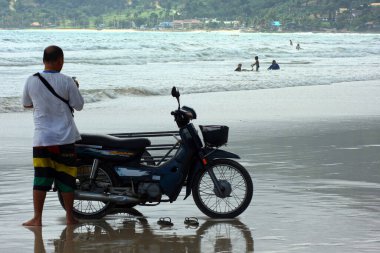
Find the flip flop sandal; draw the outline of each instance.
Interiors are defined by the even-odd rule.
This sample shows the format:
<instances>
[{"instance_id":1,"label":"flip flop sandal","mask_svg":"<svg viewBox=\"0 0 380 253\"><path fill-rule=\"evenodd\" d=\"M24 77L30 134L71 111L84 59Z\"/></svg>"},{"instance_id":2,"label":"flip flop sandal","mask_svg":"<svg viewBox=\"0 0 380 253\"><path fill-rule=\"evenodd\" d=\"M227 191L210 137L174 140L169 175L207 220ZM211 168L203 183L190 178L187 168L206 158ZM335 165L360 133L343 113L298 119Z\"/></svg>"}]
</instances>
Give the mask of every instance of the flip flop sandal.
<instances>
[{"instance_id":1,"label":"flip flop sandal","mask_svg":"<svg viewBox=\"0 0 380 253\"><path fill-rule=\"evenodd\" d=\"M157 225L158 224L162 226L173 226L173 222L172 224L171 219L170 217L162 217L157 221Z\"/></svg>"},{"instance_id":2,"label":"flip flop sandal","mask_svg":"<svg viewBox=\"0 0 380 253\"><path fill-rule=\"evenodd\" d=\"M195 217L186 217L184 223L184 224L188 225L185 227L197 228L199 225L198 219Z\"/></svg>"}]
</instances>

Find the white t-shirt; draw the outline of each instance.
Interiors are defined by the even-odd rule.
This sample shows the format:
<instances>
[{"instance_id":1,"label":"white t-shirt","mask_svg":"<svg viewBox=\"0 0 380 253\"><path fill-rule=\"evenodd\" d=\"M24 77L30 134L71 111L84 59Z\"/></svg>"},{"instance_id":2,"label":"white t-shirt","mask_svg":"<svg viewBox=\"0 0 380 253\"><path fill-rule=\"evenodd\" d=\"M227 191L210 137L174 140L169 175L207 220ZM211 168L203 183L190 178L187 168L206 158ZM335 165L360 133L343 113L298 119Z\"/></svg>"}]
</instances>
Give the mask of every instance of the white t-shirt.
<instances>
[{"instance_id":1,"label":"white t-shirt","mask_svg":"<svg viewBox=\"0 0 380 253\"><path fill-rule=\"evenodd\" d=\"M33 106L34 110L34 122L35 128L33 142L33 147L42 146L48 146L70 144L80 139L80 135L74 121L69 108L66 103L65 103L51 93L37 76L30 76L25 83L22 101L24 106ZM48 81L58 95L69 101L69 104L76 110L82 110L84 103L84 101L75 83L72 78L58 72L41 72L40 74Z\"/></svg>"}]
</instances>

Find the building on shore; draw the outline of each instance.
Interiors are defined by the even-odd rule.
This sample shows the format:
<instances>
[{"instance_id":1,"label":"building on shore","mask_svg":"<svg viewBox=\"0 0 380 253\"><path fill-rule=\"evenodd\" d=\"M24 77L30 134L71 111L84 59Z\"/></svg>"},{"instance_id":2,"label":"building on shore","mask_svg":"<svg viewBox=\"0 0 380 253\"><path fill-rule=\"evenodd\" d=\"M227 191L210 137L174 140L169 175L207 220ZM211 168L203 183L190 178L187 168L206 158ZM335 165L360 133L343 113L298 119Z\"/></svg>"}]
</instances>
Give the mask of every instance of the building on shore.
<instances>
[{"instance_id":1,"label":"building on shore","mask_svg":"<svg viewBox=\"0 0 380 253\"><path fill-rule=\"evenodd\" d=\"M187 19L185 20L174 20L172 23L174 29L184 30L187 29L198 29L203 28L203 24L200 20L196 19Z\"/></svg>"}]
</instances>

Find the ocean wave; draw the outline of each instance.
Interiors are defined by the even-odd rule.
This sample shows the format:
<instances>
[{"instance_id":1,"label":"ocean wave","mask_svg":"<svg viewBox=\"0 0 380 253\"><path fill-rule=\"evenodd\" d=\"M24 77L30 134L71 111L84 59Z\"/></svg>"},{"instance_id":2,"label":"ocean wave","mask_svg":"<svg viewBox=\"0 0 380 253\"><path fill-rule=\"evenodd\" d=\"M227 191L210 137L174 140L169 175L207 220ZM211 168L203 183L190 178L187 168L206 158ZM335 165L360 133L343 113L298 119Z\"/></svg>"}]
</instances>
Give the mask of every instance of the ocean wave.
<instances>
[{"instance_id":1,"label":"ocean wave","mask_svg":"<svg viewBox=\"0 0 380 253\"><path fill-rule=\"evenodd\" d=\"M310 64L313 62L307 61L292 61L288 62L282 62L282 64L296 64L299 65L297 64L302 65Z\"/></svg>"},{"instance_id":2,"label":"ocean wave","mask_svg":"<svg viewBox=\"0 0 380 253\"><path fill-rule=\"evenodd\" d=\"M302 61L306 58L314 59L351 58L371 56L378 56L378 50L373 48L363 49L357 51L341 47L327 50L317 49L308 49L297 51L285 48L274 48L269 46L244 48L230 47L228 48L219 46L215 47L206 46L202 47L188 47L176 44L172 45L170 43L157 46L151 46L143 44L135 48L123 48L120 46L111 46L95 45L74 49L76 50L64 49L68 52L65 58L66 63L93 65L115 65L120 66L139 65L143 65L151 63L185 62L204 61L223 61L227 59L252 59L255 55L259 55L261 59L269 58L278 59L292 59L295 61ZM6 52L0 50L0 66L33 66L41 64L41 53L36 50L32 50L32 54L24 49L12 49L8 48ZM88 51L97 51L92 54ZM15 55L16 51L19 54Z\"/></svg>"},{"instance_id":3,"label":"ocean wave","mask_svg":"<svg viewBox=\"0 0 380 253\"><path fill-rule=\"evenodd\" d=\"M94 103L103 101L111 99L115 99L126 96L150 96L163 95L158 91L153 91L143 88L129 87L131 88L109 88L101 89L81 90L81 93L86 103ZM22 106L20 97L0 97L0 113L21 112L26 110Z\"/></svg>"},{"instance_id":4,"label":"ocean wave","mask_svg":"<svg viewBox=\"0 0 380 253\"><path fill-rule=\"evenodd\" d=\"M66 51L78 51L79 48L80 50L81 51L97 51L101 50L106 51L120 50L125 48L123 46L109 45L103 45L91 44L83 47L80 46L82 45L77 45L77 47L69 48L66 49ZM87 41L86 43L88 43Z\"/></svg>"},{"instance_id":5,"label":"ocean wave","mask_svg":"<svg viewBox=\"0 0 380 253\"><path fill-rule=\"evenodd\" d=\"M41 59L34 57L29 57L17 56L17 55L12 57L6 56L7 57L4 56L0 58L0 65L1 67L16 66L21 67L25 66L29 66L40 65L41 63Z\"/></svg>"},{"instance_id":6,"label":"ocean wave","mask_svg":"<svg viewBox=\"0 0 380 253\"><path fill-rule=\"evenodd\" d=\"M151 96L160 95L160 93L155 91L148 90L143 88L130 87L128 88L116 88L100 89L82 90L81 92L84 98L86 103L92 103L101 101L109 99L114 99L125 96Z\"/></svg>"},{"instance_id":7,"label":"ocean wave","mask_svg":"<svg viewBox=\"0 0 380 253\"><path fill-rule=\"evenodd\" d=\"M0 67L21 67L34 66L41 65L41 63L39 62L0 62Z\"/></svg>"},{"instance_id":8,"label":"ocean wave","mask_svg":"<svg viewBox=\"0 0 380 253\"><path fill-rule=\"evenodd\" d=\"M210 84L196 87L193 85L180 87L182 94L209 93L227 91L257 90L266 89L275 89L289 87L323 85L328 85L335 83L371 80L379 80L379 76L375 75L364 78L352 78L334 79L334 81L328 78L319 78L317 83L314 79L307 81L305 80L297 82L293 80L278 82L276 80L261 82L259 80L255 79L245 83L238 83L235 85L229 85L237 80L233 79L229 80L223 85L210 82L210 80L205 80ZM131 96L152 96L165 95L169 94L169 87L158 87L151 89L140 87L130 87L126 88L109 88L87 89L81 89L81 93L84 97L85 103L94 103ZM26 110L21 106L21 98L19 97L0 97L0 113L22 112Z\"/></svg>"},{"instance_id":9,"label":"ocean wave","mask_svg":"<svg viewBox=\"0 0 380 253\"><path fill-rule=\"evenodd\" d=\"M20 97L0 97L0 113L19 112L21 112L25 110L21 104L21 100Z\"/></svg>"}]
</instances>

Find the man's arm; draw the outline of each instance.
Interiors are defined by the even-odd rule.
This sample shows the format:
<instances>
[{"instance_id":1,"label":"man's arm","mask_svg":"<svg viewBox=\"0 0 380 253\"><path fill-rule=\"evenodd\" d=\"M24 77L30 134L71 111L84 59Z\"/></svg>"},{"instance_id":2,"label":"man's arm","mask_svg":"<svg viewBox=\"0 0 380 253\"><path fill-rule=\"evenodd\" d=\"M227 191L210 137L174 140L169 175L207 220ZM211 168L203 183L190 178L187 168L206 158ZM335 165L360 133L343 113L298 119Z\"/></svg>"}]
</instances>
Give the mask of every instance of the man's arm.
<instances>
[{"instance_id":1,"label":"man's arm","mask_svg":"<svg viewBox=\"0 0 380 253\"><path fill-rule=\"evenodd\" d=\"M69 103L71 107L78 111L82 110L84 105L84 100L78 88L79 84L77 86L76 81L73 80L74 85L69 86Z\"/></svg>"},{"instance_id":2,"label":"man's arm","mask_svg":"<svg viewBox=\"0 0 380 253\"><path fill-rule=\"evenodd\" d=\"M28 86L29 85L25 84L23 92L22 101L23 107L26 108L33 108L33 104L28 92Z\"/></svg>"}]
</instances>

